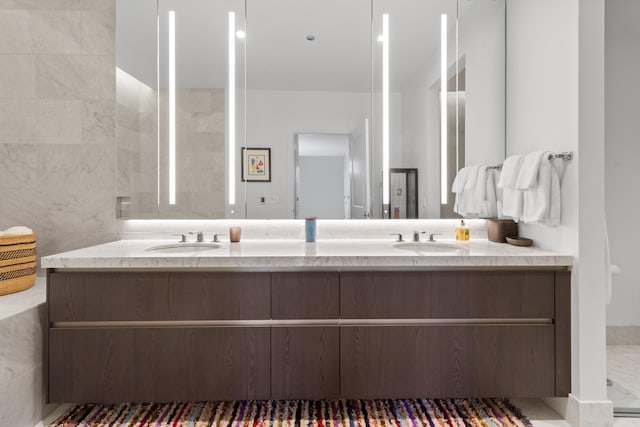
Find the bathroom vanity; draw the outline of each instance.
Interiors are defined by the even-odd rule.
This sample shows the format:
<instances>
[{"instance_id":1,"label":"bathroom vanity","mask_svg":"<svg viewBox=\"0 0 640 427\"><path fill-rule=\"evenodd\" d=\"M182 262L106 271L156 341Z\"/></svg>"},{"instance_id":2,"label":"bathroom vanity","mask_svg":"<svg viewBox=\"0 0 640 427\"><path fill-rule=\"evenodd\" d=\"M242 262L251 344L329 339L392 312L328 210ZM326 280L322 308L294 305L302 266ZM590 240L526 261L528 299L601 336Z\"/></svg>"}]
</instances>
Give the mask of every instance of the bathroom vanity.
<instances>
[{"instance_id":1,"label":"bathroom vanity","mask_svg":"<svg viewBox=\"0 0 640 427\"><path fill-rule=\"evenodd\" d=\"M295 241L248 241L202 252L156 253L144 251L153 241L121 241L43 258L48 278L48 398L50 402L95 402L266 399L457 397L534 397L567 396L570 391L570 257L530 248L518 248L487 242L471 242L466 248L446 253L409 251L396 248L387 241L323 241L311 244Z\"/></svg>"}]
</instances>

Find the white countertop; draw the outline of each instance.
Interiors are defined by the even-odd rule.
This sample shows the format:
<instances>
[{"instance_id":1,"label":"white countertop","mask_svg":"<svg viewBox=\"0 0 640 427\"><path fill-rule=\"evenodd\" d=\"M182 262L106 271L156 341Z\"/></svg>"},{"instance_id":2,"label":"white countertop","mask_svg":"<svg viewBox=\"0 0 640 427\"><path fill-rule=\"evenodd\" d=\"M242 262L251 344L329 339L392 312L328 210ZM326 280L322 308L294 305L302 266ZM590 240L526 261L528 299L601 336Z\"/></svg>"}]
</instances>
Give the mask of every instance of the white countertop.
<instances>
[{"instance_id":1,"label":"white countertop","mask_svg":"<svg viewBox=\"0 0 640 427\"><path fill-rule=\"evenodd\" d=\"M481 240L459 243L465 248L449 252L416 252L392 247L395 243L389 239L380 240L376 239L342 240L330 239L309 243L300 240L258 239L236 243L222 242L220 248L198 252L166 253L144 250L155 245L175 243L175 240L122 240L45 257L40 260L42 268L77 269L177 269L187 268L267 271L272 270L319 270L323 269L344 270L379 270L400 268L404 269L481 268L526 268L539 267L566 268L572 266L572 256L532 247L518 247ZM441 240L448 243L457 243L453 241Z\"/></svg>"}]
</instances>

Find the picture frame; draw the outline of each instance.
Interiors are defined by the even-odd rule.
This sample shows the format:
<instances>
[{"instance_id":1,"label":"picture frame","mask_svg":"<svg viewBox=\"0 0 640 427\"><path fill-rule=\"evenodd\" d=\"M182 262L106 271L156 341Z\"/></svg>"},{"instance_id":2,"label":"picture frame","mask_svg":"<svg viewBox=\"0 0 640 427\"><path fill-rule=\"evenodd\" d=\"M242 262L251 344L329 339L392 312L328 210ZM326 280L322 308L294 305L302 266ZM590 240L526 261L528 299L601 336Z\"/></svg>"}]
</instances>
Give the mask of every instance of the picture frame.
<instances>
[{"instance_id":1,"label":"picture frame","mask_svg":"<svg viewBox=\"0 0 640 427\"><path fill-rule=\"evenodd\" d=\"M241 160L242 182L271 182L271 171L270 148L252 147L242 147Z\"/></svg>"}]
</instances>

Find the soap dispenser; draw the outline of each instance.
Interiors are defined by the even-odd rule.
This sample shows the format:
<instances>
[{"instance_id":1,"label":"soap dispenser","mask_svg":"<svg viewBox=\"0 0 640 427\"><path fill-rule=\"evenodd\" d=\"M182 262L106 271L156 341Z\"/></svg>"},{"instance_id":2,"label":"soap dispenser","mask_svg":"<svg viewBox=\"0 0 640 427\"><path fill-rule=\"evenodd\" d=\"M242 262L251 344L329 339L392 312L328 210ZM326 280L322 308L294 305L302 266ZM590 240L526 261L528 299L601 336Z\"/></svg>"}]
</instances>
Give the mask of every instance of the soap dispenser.
<instances>
[{"instance_id":1,"label":"soap dispenser","mask_svg":"<svg viewBox=\"0 0 640 427\"><path fill-rule=\"evenodd\" d=\"M461 241L469 241L470 239L470 230L469 226L466 225L463 219L462 219L459 227L456 228L456 240Z\"/></svg>"}]
</instances>

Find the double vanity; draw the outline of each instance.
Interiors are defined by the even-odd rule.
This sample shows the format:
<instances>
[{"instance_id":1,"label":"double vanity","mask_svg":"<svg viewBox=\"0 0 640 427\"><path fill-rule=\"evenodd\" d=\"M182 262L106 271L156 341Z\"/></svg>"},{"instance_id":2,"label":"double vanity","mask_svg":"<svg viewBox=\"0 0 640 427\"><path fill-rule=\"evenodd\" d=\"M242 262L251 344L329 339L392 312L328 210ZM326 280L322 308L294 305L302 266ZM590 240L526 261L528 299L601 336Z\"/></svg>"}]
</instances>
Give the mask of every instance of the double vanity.
<instances>
[{"instance_id":1,"label":"double vanity","mask_svg":"<svg viewBox=\"0 0 640 427\"><path fill-rule=\"evenodd\" d=\"M153 402L197 400L440 397L534 397L567 396L570 390L570 257L534 248L521 248L479 240L471 242L399 247L391 240L324 240L314 243L276 239L221 243L217 247L146 240L124 240L42 258L48 281L48 397L50 402Z\"/></svg>"}]
</instances>

